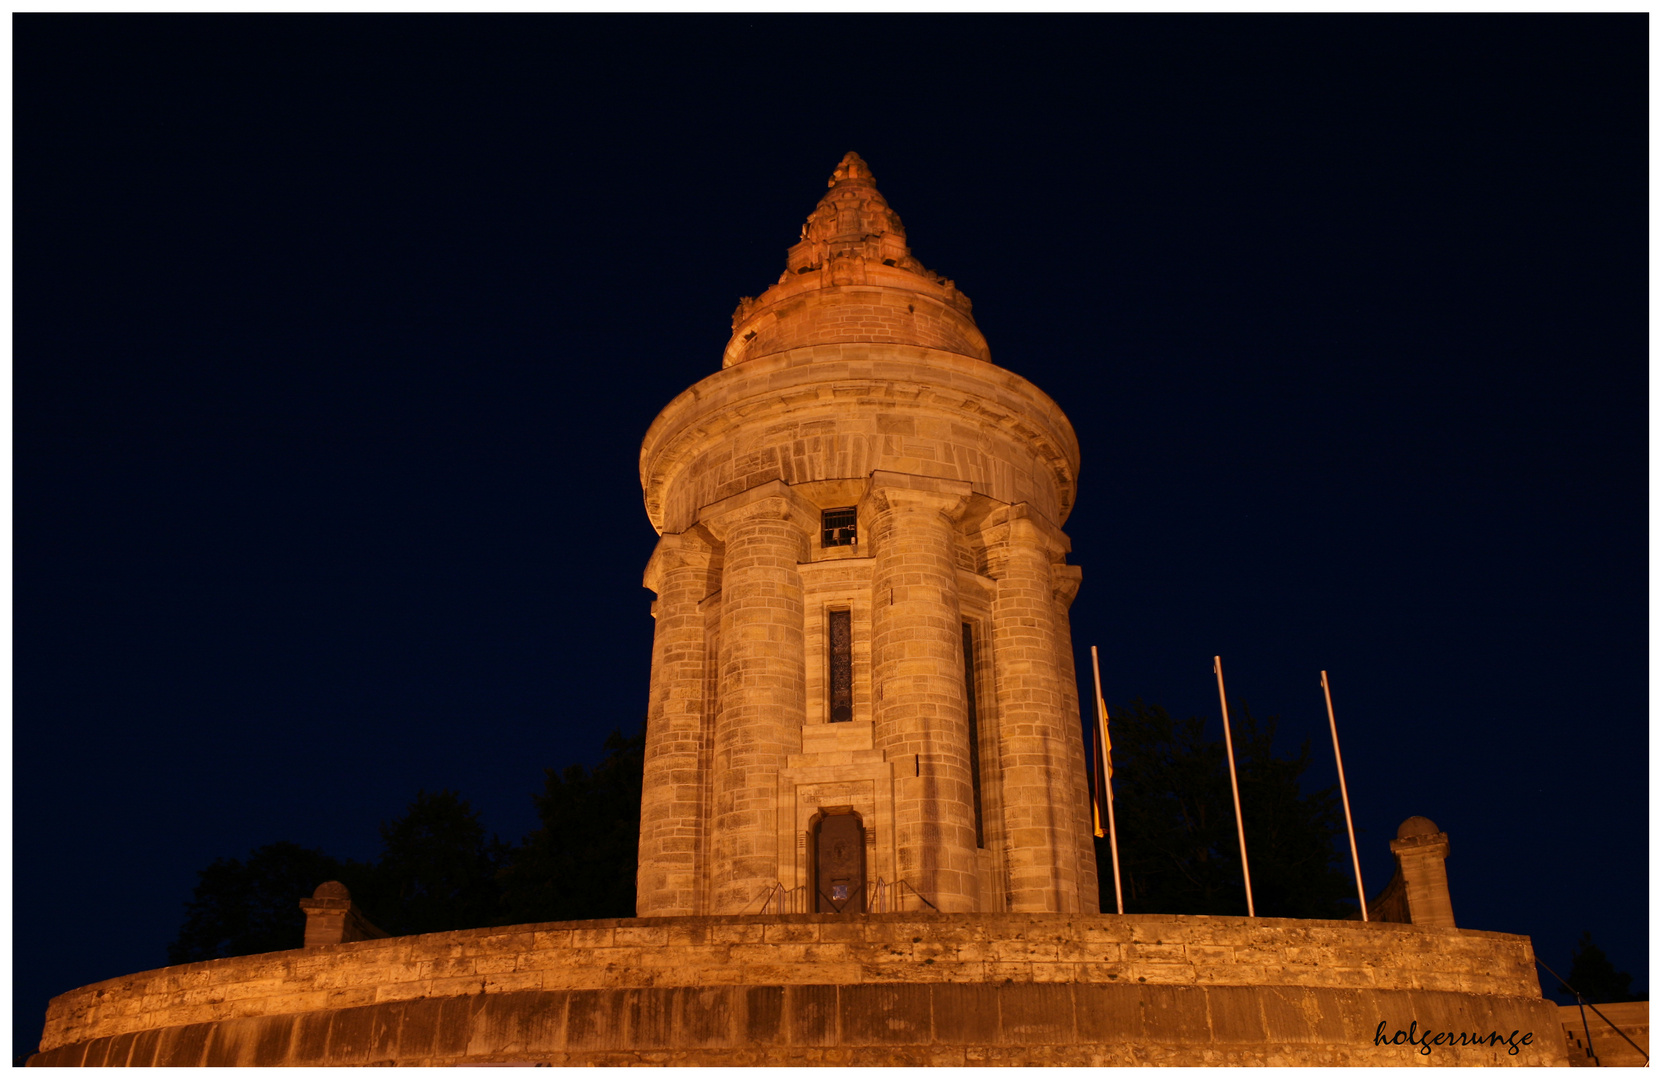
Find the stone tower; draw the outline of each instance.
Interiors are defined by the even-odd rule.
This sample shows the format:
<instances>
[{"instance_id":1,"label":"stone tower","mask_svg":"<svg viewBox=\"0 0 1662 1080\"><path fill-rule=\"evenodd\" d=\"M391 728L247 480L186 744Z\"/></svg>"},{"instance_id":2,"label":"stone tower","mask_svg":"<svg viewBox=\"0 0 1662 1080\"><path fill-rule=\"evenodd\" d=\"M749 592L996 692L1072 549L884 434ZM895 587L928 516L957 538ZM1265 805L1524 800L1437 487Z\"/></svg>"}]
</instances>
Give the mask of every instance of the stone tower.
<instances>
[{"instance_id":1,"label":"stone tower","mask_svg":"<svg viewBox=\"0 0 1662 1080\"><path fill-rule=\"evenodd\" d=\"M840 162L775 285L738 305L721 369L673 399L647 431L640 462L646 509L661 537L643 579L656 598L637 894L638 916L746 914L767 910L1097 912L1097 888L1068 610L1081 578L1061 529L1075 499L1079 454L1071 424L1052 400L1020 376L994 365L966 295L913 258L900 221L855 153Z\"/></svg>"}]
</instances>

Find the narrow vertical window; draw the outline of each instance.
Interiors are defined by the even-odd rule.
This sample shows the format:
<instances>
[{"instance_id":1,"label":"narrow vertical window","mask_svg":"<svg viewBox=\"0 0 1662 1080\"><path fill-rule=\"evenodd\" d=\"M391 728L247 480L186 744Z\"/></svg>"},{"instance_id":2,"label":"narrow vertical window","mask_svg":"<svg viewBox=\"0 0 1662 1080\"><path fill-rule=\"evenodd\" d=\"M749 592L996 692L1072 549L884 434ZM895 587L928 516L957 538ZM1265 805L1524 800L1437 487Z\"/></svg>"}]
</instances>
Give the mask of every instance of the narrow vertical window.
<instances>
[{"instance_id":1,"label":"narrow vertical window","mask_svg":"<svg viewBox=\"0 0 1662 1080\"><path fill-rule=\"evenodd\" d=\"M984 837L978 724L975 689L975 668L972 632L970 623L963 623L962 629L968 732L969 756L976 841L977 848L985 847Z\"/></svg>"},{"instance_id":2,"label":"narrow vertical window","mask_svg":"<svg viewBox=\"0 0 1662 1080\"><path fill-rule=\"evenodd\" d=\"M829 612L830 664L830 723L852 721L851 615L848 610Z\"/></svg>"}]
</instances>

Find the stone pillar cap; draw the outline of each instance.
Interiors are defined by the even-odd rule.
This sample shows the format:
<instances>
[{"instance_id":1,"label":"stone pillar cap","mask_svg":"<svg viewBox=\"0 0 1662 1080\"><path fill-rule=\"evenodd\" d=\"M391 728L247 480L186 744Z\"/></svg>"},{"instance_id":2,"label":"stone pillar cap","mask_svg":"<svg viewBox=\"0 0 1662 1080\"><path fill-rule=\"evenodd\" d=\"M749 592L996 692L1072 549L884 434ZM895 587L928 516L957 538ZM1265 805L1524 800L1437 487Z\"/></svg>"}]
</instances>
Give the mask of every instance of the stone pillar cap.
<instances>
[{"instance_id":1,"label":"stone pillar cap","mask_svg":"<svg viewBox=\"0 0 1662 1080\"><path fill-rule=\"evenodd\" d=\"M1397 839L1406 840L1434 836L1441 832L1437 825L1430 819L1422 816L1411 816L1400 825L1397 831Z\"/></svg>"}]
</instances>

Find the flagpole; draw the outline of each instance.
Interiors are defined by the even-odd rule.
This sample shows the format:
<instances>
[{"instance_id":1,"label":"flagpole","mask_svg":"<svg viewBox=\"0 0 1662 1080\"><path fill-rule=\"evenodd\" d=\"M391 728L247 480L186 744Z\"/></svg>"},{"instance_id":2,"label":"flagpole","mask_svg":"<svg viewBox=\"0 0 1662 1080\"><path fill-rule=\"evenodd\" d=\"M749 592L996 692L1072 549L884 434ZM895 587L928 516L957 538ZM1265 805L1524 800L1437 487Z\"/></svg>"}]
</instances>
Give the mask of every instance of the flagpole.
<instances>
[{"instance_id":1,"label":"flagpole","mask_svg":"<svg viewBox=\"0 0 1662 1080\"><path fill-rule=\"evenodd\" d=\"M1107 730L1108 713L1102 694L1097 648L1092 645L1091 652L1097 705L1102 775L1107 812L1117 907L1118 914L1123 915L1124 911L1111 782L1112 773L1109 756L1110 745Z\"/></svg>"},{"instance_id":2,"label":"flagpole","mask_svg":"<svg viewBox=\"0 0 1662 1080\"><path fill-rule=\"evenodd\" d=\"M1362 921L1367 923L1368 917L1365 893L1358 855L1355 835L1336 727L1336 723L1327 673L1324 669L1321 673L1321 682L1329 715L1338 773L1357 885Z\"/></svg>"},{"instance_id":3,"label":"flagpole","mask_svg":"<svg viewBox=\"0 0 1662 1080\"><path fill-rule=\"evenodd\" d=\"M1238 785L1232 746L1232 740L1220 656L1215 656L1215 672L1217 676L1226 740L1226 744L1241 854L1243 873L1249 917L1255 917L1255 912L1251 886Z\"/></svg>"}]
</instances>

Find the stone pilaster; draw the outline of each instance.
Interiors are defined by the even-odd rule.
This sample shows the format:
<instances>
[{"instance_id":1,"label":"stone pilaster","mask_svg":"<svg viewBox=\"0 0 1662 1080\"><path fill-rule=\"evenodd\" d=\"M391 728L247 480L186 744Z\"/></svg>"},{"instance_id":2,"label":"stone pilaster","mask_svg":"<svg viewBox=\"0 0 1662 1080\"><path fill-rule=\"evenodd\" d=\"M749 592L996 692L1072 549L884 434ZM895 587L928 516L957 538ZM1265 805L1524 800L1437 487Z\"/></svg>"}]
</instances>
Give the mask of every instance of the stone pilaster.
<instances>
[{"instance_id":1,"label":"stone pilaster","mask_svg":"<svg viewBox=\"0 0 1662 1080\"><path fill-rule=\"evenodd\" d=\"M1024 504L1012 505L1004 538L989 551L989 573L997 582L992 619L997 672L998 716L1006 830L1006 875L1012 912L1079 911L1079 852L1074 836L1068 744L1051 568L1052 552L1058 545L1051 529L1028 517Z\"/></svg>"},{"instance_id":2,"label":"stone pilaster","mask_svg":"<svg viewBox=\"0 0 1662 1080\"><path fill-rule=\"evenodd\" d=\"M943 912L980 910L955 543L955 523L967 505L972 488L966 483L875 471L862 516L868 526L873 557L872 642L874 745L893 763L915 758L914 776L897 766L894 832L898 876Z\"/></svg>"},{"instance_id":3,"label":"stone pilaster","mask_svg":"<svg viewBox=\"0 0 1662 1080\"><path fill-rule=\"evenodd\" d=\"M1100 911L1099 879L1094 846L1089 787L1089 766L1085 759L1085 740L1081 723L1082 716L1074 657L1069 611L1080 586L1082 573L1079 567L1053 562L1050 568L1054 588L1056 645L1063 702L1062 733L1067 755L1067 782L1065 794L1074 816L1071 833L1078 860L1078 892L1081 912L1095 913ZM1094 701L1088 718L1094 722Z\"/></svg>"},{"instance_id":4,"label":"stone pilaster","mask_svg":"<svg viewBox=\"0 0 1662 1080\"><path fill-rule=\"evenodd\" d=\"M755 913L767 891L779 881L776 826L777 783L789 754L800 752L805 710L803 587L797 563L806 560L808 531L817 524L817 515L793 496L786 485L777 480L714 505L700 518L724 544L718 668L719 705L714 725L710 889L710 914Z\"/></svg>"},{"instance_id":5,"label":"stone pilaster","mask_svg":"<svg viewBox=\"0 0 1662 1080\"><path fill-rule=\"evenodd\" d=\"M713 576L715 545L703 528L696 526L683 533L663 535L648 564L643 583L657 594L645 748L636 914L643 917L705 914L701 904L708 808L704 805L701 769L712 735L706 689L707 652L705 620L698 604L720 584Z\"/></svg>"}]
</instances>

